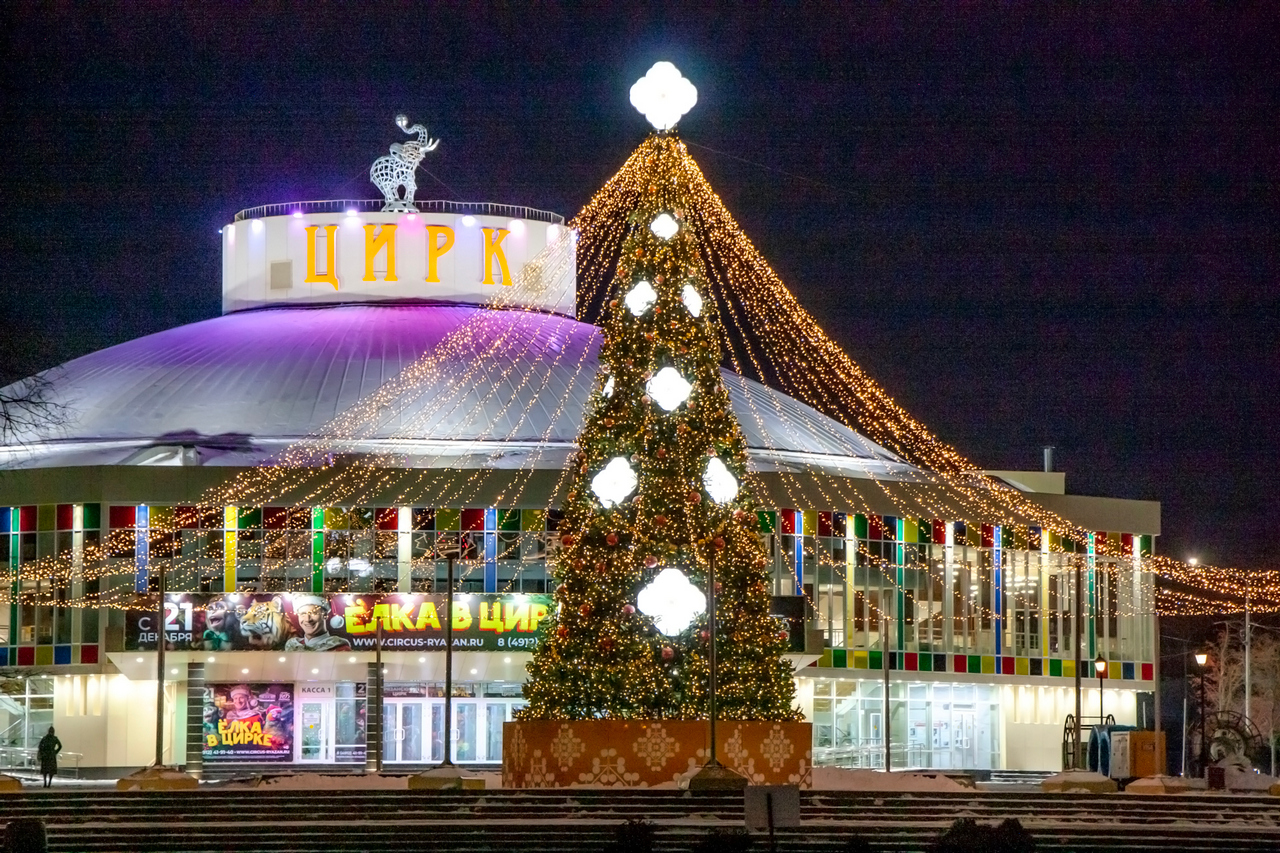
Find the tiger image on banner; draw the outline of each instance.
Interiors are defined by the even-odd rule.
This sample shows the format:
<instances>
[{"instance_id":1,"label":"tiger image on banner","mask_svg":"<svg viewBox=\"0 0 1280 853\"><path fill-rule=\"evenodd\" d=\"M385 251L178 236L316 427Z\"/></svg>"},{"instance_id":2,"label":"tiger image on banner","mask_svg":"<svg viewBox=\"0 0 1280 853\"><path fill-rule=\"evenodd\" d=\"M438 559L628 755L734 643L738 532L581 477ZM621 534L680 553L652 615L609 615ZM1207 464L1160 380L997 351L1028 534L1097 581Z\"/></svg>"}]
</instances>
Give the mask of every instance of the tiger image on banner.
<instances>
[{"instance_id":1,"label":"tiger image on banner","mask_svg":"<svg viewBox=\"0 0 1280 853\"><path fill-rule=\"evenodd\" d=\"M239 616L239 628L244 636L248 650L279 650L285 648L293 632L288 617L285 612L283 597L278 595L268 601L256 600Z\"/></svg>"}]
</instances>

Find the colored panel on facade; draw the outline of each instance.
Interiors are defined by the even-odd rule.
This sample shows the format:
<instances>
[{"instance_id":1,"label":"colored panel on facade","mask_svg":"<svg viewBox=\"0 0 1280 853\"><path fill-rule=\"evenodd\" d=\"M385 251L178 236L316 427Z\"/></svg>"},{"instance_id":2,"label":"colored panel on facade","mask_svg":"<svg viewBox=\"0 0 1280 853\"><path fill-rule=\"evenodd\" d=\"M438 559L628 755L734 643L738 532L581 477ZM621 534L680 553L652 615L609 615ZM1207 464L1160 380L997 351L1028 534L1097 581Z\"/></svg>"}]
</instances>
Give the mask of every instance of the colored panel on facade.
<instances>
[{"instance_id":1,"label":"colored panel on facade","mask_svg":"<svg viewBox=\"0 0 1280 853\"><path fill-rule=\"evenodd\" d=\"M37 525L37 507L33 505L18 507L18 530L22 532L35 532Z\"/></svg>"},{"instance_id":2,"label":"colored panel on facade","mask_svg":"<svg viewBox=\"0 0 1280 853\"><path fill-rule=\"evenodd\" d=\"M109 525L113 529L133 528L135 524L136 512L136 507L132 506L110 506L108 514Z\"/></svg>"},{"instance_id":3,"label":"colored panel on facade","mask_svg":"<svg viewBox=\"0 0 1280 853\"><path fill-rule=\"evenodd\" d=\"M932 672L943 673L947 672L947 655L943 654L933 654L933 665Z\"/></svg>"},{"instance_id":4,"label":"colored panel on facade","mask_svg":"<svg viewBox=\"0 0 1280 853\"><path fill-rule=\"evenodd\" d=\"M545 510L538 510L524 509L520 511L520 530L527 532L540 532L545 530L546 516Z\"/></svg>"},{"instance_id":5,"label":"colored panel on facade","mask_svg":"<svg viewBox=\"0 0 1280 853\"><path fill-rule=\"evenodd\" d=\"M456 531L461 529L462 511L457 508L437 508L435 518L437 531Z\"/></svg>"},{"instance_id":6,"label":"colored panel on facade","mask_svg":"<svg viewBox=\"0 0 1280 853\"><path fill-rule=\"evenodd\" d=\"M36 651L35 647L29 646L26 646L17 648L17 666L31 666L35 665L36 657L35 653Z\"/></svg>"},{"instance_id":7,"label":"colored panel on facade","mask_svg":"<svg viewBox=\"0 0 1280 853\"><path fill-rule=\"evenodd\" d=\"M904 654L905 660L905 671L919 671L918 658L918 654L913 652L908 652Z\"/></svg>"},{"instance_id":8,"label":"colored panel on facade","mask_svg":"<svg viewBox=\"0 0 1280 853\"><path fill-rule=\"evenodd\" d=\"M1132 556L1133 552L1134 538L1132 534L1124 533L1121 538L1121 553L1126 556Z\"/></svg>"},{"instance_id":9,"label":"colored panel on facade","mask_svg":"<svg viewBox=\"0 0 1280 853\"><path fill-rule=\"evenodd\" d=\"M869 653L865 651L854 651L853 658L853 668L862 670L869 669Z\"/></svg>"},{"instance_id":10,"label":"colored panel on facade","mask_svg":"<svg viewBox=\"0 0 1280 853\"><path fill-rule=\"evenodd\" d=\"M285 529L287 525L288 513L286 509L282 507L264 507L262 510L262 525L264 529L277 530Z\"/></svg>"},{"instance_id":11,"label":"colored panel on facade","mask_svg":"<svg viewBox=\"0 0 1280 853\"><path fill-rule=\"evenodd\" d=\"M262 513L261 508L255 507L239 507L237 513L238 529L245 530L260 529L262 526Z\"/></svg>"},{"instance_id":12,"label":"colored panel on facade","mask_svg":"<svg viewBox=\"0 0 1280 853\"><path fill-rule=\"evenodd\" d=\"M511 508L506 509L501 509L497 511L497 529L506 532L515 532L521 529L521 521L520 510Z\"/></svg>"},{"instance_id":13,"label":"colored panel on facade","mask_svg":"<svg viewBox=\"0 0 1280 853\"><path fill-rule=\"evenodd\" d=\"M782 533L786 535L794 535L796 532L796 512L792 509L782 509L780 513Z\"/></svg>"},{"instance_id":14,"label":"colored panel on facade","mask_svg":"<svg viewBox=\"0 0 1280 853\"><path fill-rule=\"evenodd\" d=\"M9 654L10 650L8 646L0 646L0 667L9 666Z\"/></svg>"},{"instance_id":15,"label":"colored panel on facade","mask_svg":"<svg viewBox=\"0 0 1280 853\"><path fill-rule=\"evenodd\" d=\"M1049 675L1052 677L1062 677L1062 661L1059 659L1049 659Z\"/></svg>"},{"instance_id":16,"label":"colored panel on facade","mask_svg":"<svg viewBox=\"0 0 1280 853\"><path fill-rule=\"evenodd\" d=\"M1124 662L1122 665L1122 677L1127 680L1135 680L1135 666L1133 662Z\"/></svg>"},{"instance_id":17,"label":"colored panel on facade","mask_svg":"<svg viewBox=\"0 0 1280 853\"><path fill-rule=\"evenodd\" d=\"M346 530L349 526L349 520L346 512L340 507L323 507L324 519L324 529L329 530Z\"/></svg>"},{"instance_id":18,"label":"colored panel on facade","mask_svg":"<svg viewBox=\"0 0 1280 853\"><path fill-rule=\"evenodd\" d=\"M934 655L926 653L920 653L918 660L918 667L920 672L932 672L933 670Z\"/></svg>"},{"instance_id":19,"label":"colored panel on facade","mask_svg":"<svg viewBox=\"0 0 1280 853\"><path fill-rule=\"evenodd\" d=\"M1152 681L1154 678L1154 665L1150 663L1143 663L1141 666L1141 678L1145 681Z\"/></svg>"},{"instance_id":20,"label":"colored panel on facade","mask_svg":"<svg viewBox=\"0 0 1280 853\"><path fill-rule=\"evenodd\" d=\"M992 525L984 524L981 527L981 547L988 548L995 547L994 537L995 531Z\"/></svg>"},{"instance_id":21,"label":"colored panel on facade","mask_svg":"<svg viewBox=\"0 0 1280 853\"><path fill-rule=\"evenodd\" d=\"M831 512L819 512L817 519L817 535L827 537L833 536L833 516Z\"/></svg>"},{"instance_id":22,"label":"colored panel on facade","mask_svg":"<svg viewBox=\"0 0 1280 853\"><path fill-rule=\"evenodd\" d=\"M51 646L38 646L35 650L35 661L34 665L41 666L48 666L53 664L53 656L54 648Z\"/></svg>"},{"instance_id":23,"label":"colored panel on facade","mask_svg":"<svg viewBox=\"0 0 1280 853\"><path fill-rule=\"evenodd\" d=\"M868 651L868 668L874 670L879 670L883 669L884 661L882 652L878 651Z\"/></svg>"},{"instance_id":24,"label":"colored panel on facade","mask_svg":"<svg viewBox=\"0 0 1280 853\"><path fill-rule=\"evenodd\" d=\"M899 539L899 518L890 516L883 516L881 526L882 538L886 540L895 540Z\"/></svg>"},{"instance_id":25,"label":"colored panel on facade","mask_svg":"<svg viewBox=\"0 0 1280 853\"><path fill-rule=\"evenodd\" d=\"M1076 662L1072 660L1062 660L1058 662L1061 664L1061 669L1060 676L1068 678L1074 678L1076 670Z\"/></svg>"},{"instance_id":26,"label":"colored panel on facade","mask_svg":"<svg viewBox=\"0 0 1280 853\"><path fill-rule=\"evenodd\" d=\"M954 662L953 671L959 673L964 673L968 671L968 657L965 655L958 655L960 654L954 656Z\"/></svg>"},{"instance_id":27,"label":"colored panel on facade","mask_svg":"<svg viewBox=\"0 0 1280 853\"><path fill-rule=\"evenodd\" d=\"M801 532L808 537L816 534L818 513L812 510L808 510L798 513L803 525Z\"/></svg>"},{"instance_id":28,"label":"colored panel on facade","mask_svg":"<svg viewBox=\"0 0 1280 853\"><path fill-rule=\"evenodd\" d=\"M903 518L902 523L903 532L902 541L909 543L916 543L919 539L919 530L917 520L913 518Z\"/></svg>"},{"instance_id":29,"label":"colored panel on facade","mask_svg":"<svg viewBox=\"0 0 1280 853\"><path fill-rule=\"evenodd\" d=\"M99 648L97 644L86 644L80 646L80 664L97 664L99 661Z\"/></svg>"},{"instance_id":30,"label":"colored panel on facade","mask_svg":"<svg viewBox=\"0 0 1280 853\"><path fill-rule=\"evenodd\" d=\"M74 526L74 505L70 504L58 504L55 510L55 525L57 530L72 530Z\"/></svg>"},{"instance_id":31,"label":"colored panel on facade","mask_svg":"<svg viewBox=\"0 0 1280 853\"><path fill-rule=\"evenodd\" d=\"M831 649L826 649L815 662L808 664L809 667L832 668L833 666L833 657Z\"/></svg>"},{"instance_id":32,"label":"colored panel on facade","mask_svg":"<svg viewBox=\"0 0 1280 853\"><path fill-rule=\"evenodd\" d=\"M101 504L97 503L84 504L83 511L83 525L85 529L95 530L101 528Z\"/></svg>"},{"instance_id":33,"label":"colored panel on facade","mask_svg":"<svg viewBox=\"0 0 1280 853\"><path fill-rule=\"evenodd\" d=\"M1008 656L1004 656L999 658L1000 664L1000 674L1005 675L1015 675L1015 658Z\"/></svg>"},{"instance_id":34,"label":"colored panel on facade","mask_svg":"<svg viewBox=\"0 0 1280 853\"><path fill-rule=\"evenodd\" d=\"M880 540L884 538L882 519L879 515L872 514L867 516L868 526L868 538L872 540Z\"/></svg>"},{"instance_id":35,"label":"colored panel on facade","mask_svg":"<svg viewBox=\"0 0 1280 853\"><path fill-rule=\"evenodd\" d=\"M461 511L460 525L461 524L460 530L467 532L483 531L485 528L485 512L484 508L466 508Z\"/></svg>"},{"instance_id":36,"label":"colored panel on facade","mask_svg":"<svg viewBox=\"0 0 1280 853\"><path fill-rule=\"evenodd\" d=\"M981 657L981 672L984 674L995 674L997 670L997 658L993 656L985 655Z\"/></svg>"},{"instance_id":37,"label":"colored panel on facade","mask_svg":"<svg viewBox=\"0 0 1280 853\"><path fill-rule=\"evenodd\" d=\"M59 645L53 647L53 665L69 665L71 662L71 656L72 647L69 645Z\"/></svg>"},{"instance_id":38,"label":"colored panel on facade","mask_svg":"<svg viewBox=\"0 0 1280 853\"><path fill-rule=\"evenodd\" d=\"M13 514L10 507L0 507L0 533L8 533L11 529L11 521Z\"/></svg>"},{"instance_id":39,"label":"colored panel on facade","mask_svg":"<svg viewBox=\"0 0 1280 853\"><path fill-rule=\"evenodd\" d=\"M843 538L848 535L848 525L847 523L848 517L846 513L836 512L832 514L832 520L833 536Z\"/></svg>"},{"instance_id":40,"label":"colored panel on facade","mask_svg":"<svg viewBox=\"0 0 1280 853\"><path fill-rule=\"evenodd\" d=\"M1028 660L1028 670L1027 674L1031 676L1043 676L1043 659L1039 658L1033 658Z\"/></svg>"},{"instance_id":41,"label":"colored panel on facade","mask_svg":"<svg viewBox=\"0 0 1280 853\"><path fill-rule=\"evenodd\" d=\"M1123 674L1123 664L1120 662L1110 662L1109 664L1107 678L1119 680Z\"/></svg>"},{"instance_id":42,"label":"colored panel on facade","mask_svg":"<svg viewBox=\"0 0 1280 853\"><path fill-rule=\"evenodd\" d=\"M854 537L861 539L865 539L869 538L869 522L867 516L863 514L855 514L854 519Z\"/></svg>"},{"instance_id":43,"label":"colored panel on facade","mask_svg":"<svg viewBox=\"0 0 1280 853\"><path fill-rule=\"evenodd\" d=\"M847 668L847 650L843 649L833 649L831 652L831 666L838 668Z\"/></svg>"},{"instance_id":44,"label":"colored panel on facade","mask_svg":"<svg viewBox=\"0 0 1280 853\"><path fill-rule=\"evenodd\" d=\"M944 544L946 541L946 522L935 518L932 522L932 541L936 544Z\"/></svg>"},{"instance_id":45,"label":"colored panel on facade","mask_svg":"<svg viewBox=\"0 0 1280 853\"><path fill-rule=\"evenodd\" d=\"M1043 549L1042 539L1043 533L1042 528L1033 526L1027 529L1027 546L1028 550L1039 551Z\"/></svg>"},{"instance_id":46,"label":"colored panel on facade","mask_svg":"<svg viewBox=\"0 0 1280 853\"><path fill-rule=\"evenodd\" d=\"M378 530L387 531L397 531L399 528L399 513L398 508L392 507L384 507L375 509L374 525Z\"/></svg>"},{"instance_id":47,"label":"colored panel on facade","mask_svg":"<svg viewBox=\"0 0 1280 853\"><path fill-rule=\"evenodd\" d=\"M773 533L777 532L777 513L770 511L757 511L758 527L759 533Z\"/></svg>"},{"instance_id":48,"label":"colored panel on facade","mask_svg":"<svg viewBox=\"0 0 1280 853\"><path fill-rule=\"evenodd\" d=\"M1141 535L1140 556L1145 557L1149 557L1153 555L1153 537L1149 535Z\"/></svg>"}]
</instances>

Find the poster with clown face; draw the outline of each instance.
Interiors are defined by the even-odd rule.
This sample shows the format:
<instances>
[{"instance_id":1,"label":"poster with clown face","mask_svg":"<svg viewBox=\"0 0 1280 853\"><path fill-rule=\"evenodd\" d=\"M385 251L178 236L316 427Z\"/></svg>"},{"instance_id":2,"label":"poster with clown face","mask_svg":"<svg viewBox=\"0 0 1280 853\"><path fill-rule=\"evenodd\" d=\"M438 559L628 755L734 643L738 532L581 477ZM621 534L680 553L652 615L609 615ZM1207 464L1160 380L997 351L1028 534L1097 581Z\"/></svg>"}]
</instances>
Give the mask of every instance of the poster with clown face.
<instances>
[{"instance_id":1,"label":"poster with clown face","mask_svg":"<svg viewBox=\"0 0 1280 853\"><path fill-rule=\"evenodd\" d=\"M206 686L204 692L202 756L205 761L289 762L293 758L293 707L294 685L290 683L214 683Z\"/></svg>"}]
</instances>

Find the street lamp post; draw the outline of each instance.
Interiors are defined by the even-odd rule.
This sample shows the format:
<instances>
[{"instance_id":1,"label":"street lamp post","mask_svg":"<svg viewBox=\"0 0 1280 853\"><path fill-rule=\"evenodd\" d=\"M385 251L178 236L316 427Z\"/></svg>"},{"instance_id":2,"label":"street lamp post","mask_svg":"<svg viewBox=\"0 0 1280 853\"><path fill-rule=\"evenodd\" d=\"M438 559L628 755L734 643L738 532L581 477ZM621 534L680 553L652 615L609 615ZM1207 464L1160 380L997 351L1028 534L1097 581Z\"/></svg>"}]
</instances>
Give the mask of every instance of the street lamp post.
<instances>
[{"instance_id":1,"label":"street lamp post","mask_svg":"<svg viewBox=\"0 0 1280 853\"><path fill-rule=\"evenodd\" d=\"M1201 774L1207 773L1207 759L1208 755L1207 738L1205 688L1204 679L1208 656L1206 652L1201 651L1195 654L1195 660L1200 670L1200 724L1201 732L1200 755Z\"/></svg>"},{"instance_id":2,"label":"street lamp post","mask_svg":"<svg viewBox=\"0 0 1280 853\"><path fill-rule=\"evenodd\" d=\"M1107 661L1100 653L1094 661L1095 670L1099 681L1099 693L1100 725L1103 725L1105 721L1103 698L1104 684L1103 680L1107 667Z\"/></svg>"}]
</instances>

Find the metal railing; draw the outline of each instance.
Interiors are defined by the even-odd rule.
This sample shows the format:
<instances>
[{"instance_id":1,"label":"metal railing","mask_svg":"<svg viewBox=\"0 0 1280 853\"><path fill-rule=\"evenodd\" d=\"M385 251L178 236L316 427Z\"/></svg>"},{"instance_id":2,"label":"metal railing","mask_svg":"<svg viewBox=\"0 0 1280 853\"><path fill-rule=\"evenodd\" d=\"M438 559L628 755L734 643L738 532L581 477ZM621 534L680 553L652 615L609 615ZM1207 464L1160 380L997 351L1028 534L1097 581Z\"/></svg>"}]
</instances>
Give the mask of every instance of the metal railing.
<instances>
[{"instance_id":1,"label":"metal railing","mask_svg":"<svg viewBox=\"0 0 1280 853\"><path fill-rule=\"evenodd\" d=\"M238 212L234 218L235 222L266 217L291 215L295 213L309 214L328 213L344 213L351 210L362 212L380 212L386 202L382 199L362 200L340 199L332 200L306 201L264 205L250 208ZM494 203L462 202L439 200L414 201L418 210L424 213L442 213L499 216L546 222L554 224L564 224L564 217L560 214L523 206Z\"/></svg>"},{"instance_id":2,"label":"metal railing","mask_svg":"<svg viewBox=\"0 0 1280 853\"><path fill-rule=\"evenodd\" d=\"M32 748L5 746L0 746L0 769L33 772L39 772L38 748ZM58 756L59 765L63 765L68 762L73 766L74 774L77 779L80 775L80 764L84 755L76 752L61 751Z\"/></svg>"}]
</instances>

